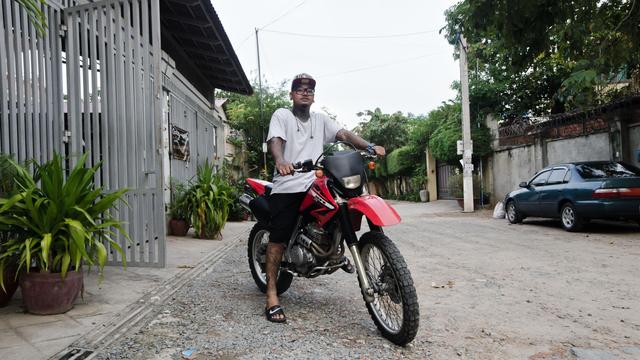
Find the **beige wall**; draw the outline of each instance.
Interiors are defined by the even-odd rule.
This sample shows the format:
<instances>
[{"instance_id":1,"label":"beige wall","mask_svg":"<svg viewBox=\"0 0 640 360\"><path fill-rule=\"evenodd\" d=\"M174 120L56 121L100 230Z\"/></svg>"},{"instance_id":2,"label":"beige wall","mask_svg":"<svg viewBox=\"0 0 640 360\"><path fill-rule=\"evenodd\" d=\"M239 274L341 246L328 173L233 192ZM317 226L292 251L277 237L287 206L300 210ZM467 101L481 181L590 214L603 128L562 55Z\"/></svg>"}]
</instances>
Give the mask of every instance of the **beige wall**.
<instances>
[{"instance_id":1,"label":"beige wall","mask_svg":"<svg viewBox=\"0 0 640 360\"><path fill-rule=\"evenodd\" d=\"M438 193L437 188L437 176L436 171L437 169L436 160L429 149L427 147L426 165L428 181L427 185L427 189L429 193L429 201L434 201L438 199L437 196Z\"/></svg>"}]
</instances>

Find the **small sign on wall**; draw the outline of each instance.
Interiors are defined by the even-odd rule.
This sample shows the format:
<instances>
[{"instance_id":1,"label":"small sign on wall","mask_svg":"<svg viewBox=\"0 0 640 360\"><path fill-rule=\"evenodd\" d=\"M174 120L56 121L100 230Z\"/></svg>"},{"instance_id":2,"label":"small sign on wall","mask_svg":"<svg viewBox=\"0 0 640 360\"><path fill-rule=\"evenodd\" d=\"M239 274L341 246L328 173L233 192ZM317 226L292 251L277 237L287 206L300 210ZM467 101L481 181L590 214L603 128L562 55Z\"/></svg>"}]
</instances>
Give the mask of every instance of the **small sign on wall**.
<instances>
[{"instance_id":1,"label":"small sign on wall","mask_svg":"<svg viewBox=\"0 0 640 360\"><path fill-rule=\"evenodd\" d=\"M172 158L177 160L188 161L190 157L189 136L189 132L174 125L172 125L171 129L172 145L171 150L171 154Z\"/></svg>"}]
</instances>

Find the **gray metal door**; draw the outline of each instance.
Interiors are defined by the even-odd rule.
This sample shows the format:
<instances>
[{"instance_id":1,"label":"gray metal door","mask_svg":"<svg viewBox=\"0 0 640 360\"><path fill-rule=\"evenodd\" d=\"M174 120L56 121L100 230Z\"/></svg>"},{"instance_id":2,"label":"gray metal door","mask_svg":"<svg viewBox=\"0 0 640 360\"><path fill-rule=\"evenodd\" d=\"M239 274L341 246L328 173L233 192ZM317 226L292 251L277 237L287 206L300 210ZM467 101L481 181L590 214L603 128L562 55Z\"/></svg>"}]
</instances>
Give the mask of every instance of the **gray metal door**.
<instances>
[{"instance_id":1,"label":"gray metal door","mask_svg":"<svg viewBox=\"0 0 640 360\"><path fill-rule=\"evenodd\" d=\"M437 183L438 199L456 199L451 193L449 187L449 179L451 175L455 174L456 166L450 165L445 163L437 162Z\"/></svg>"},{"instance_id":2,"label":"gray metal door","mask_svg":"<svg viewBox=\"0 0 640 360\"><path fill-rule=\"evenodd\" d=\"M68 154L74 163L82 153L88 153L90 165L103 161L102 171L96 175L96 184L109 191L128 187L126 198L128 205L120 204L118 211L119 218L125 222L125 228L133 241L129 244L122 236L118 239L126 253L127 264L135 266L165 266L165 228L162 186L163 182L160 150L162 118L160 67L160 39L159 0L104 0L64 9L64 23L66 27L66 51L68 102L68 117L65 130L68 137ZM117 263L121 258L116 252L110 251L109 263Z\"/></svg>"}]
</instances>

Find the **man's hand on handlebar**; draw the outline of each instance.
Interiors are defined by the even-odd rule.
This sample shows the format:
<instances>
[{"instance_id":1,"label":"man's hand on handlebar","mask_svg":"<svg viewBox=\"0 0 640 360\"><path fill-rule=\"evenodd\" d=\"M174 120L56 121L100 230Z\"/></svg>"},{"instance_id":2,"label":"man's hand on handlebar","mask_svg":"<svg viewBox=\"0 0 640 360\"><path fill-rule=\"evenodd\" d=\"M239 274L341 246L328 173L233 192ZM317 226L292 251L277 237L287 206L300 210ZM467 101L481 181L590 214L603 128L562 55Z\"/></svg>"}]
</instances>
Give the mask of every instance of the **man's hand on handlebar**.
<instances>
[{"instance_id":1,"label":"man's hand on handlebar","mask_svg":"<svg viewBox=\"0 0 640 360\"><path fill-rule=\"evenodd\" d=\"M290 175L294 173L294 165L286 161L276 162L276 169L281 176Z\"/></svg>"},{"instance_id":2,"label":"man's hand on handlebar","mask_svg":"<svg viewBox=\"0 0 640 360\"><path fill-rule=\"evenodd\" d=\"M381 156L385 156L386 152L385 148L381 146L377 145L373 147L373 149L375 154L373 155Z\"/></svg>"}]
</instances>

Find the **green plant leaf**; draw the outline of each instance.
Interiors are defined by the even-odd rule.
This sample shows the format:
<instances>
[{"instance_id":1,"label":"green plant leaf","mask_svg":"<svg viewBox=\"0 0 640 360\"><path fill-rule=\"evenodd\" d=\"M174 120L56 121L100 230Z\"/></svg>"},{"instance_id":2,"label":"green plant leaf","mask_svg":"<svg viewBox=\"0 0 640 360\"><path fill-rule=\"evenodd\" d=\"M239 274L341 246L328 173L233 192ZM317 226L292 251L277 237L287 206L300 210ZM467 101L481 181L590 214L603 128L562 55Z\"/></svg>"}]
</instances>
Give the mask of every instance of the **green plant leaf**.
<instances>
[{"instance_id":1,"label":"green plant leaf","mask_svg":"<svg viewBox=\"0 0 640 360\"><path fill-rule=\"evenodd\" d=\"M42 257L44 265L44 270L47 271L49 270L49 259L52 241L52 235L49 233L43 235L43 237L41 241L41 245Z\"/></svg>"},{"instance_id":2,"label":"green plant leaf","mask_svg":"<svg viewBox=\"0 0 640 360\"><path fill-rule=\"evenodd\" d=\"M61 274L62 278L65 278L67 273L68 272L71 261L71 257L68 252L64 254L62 254L61 259ZM77 267L76 270L78 270Z\"/></svg>"}]
</instances>

